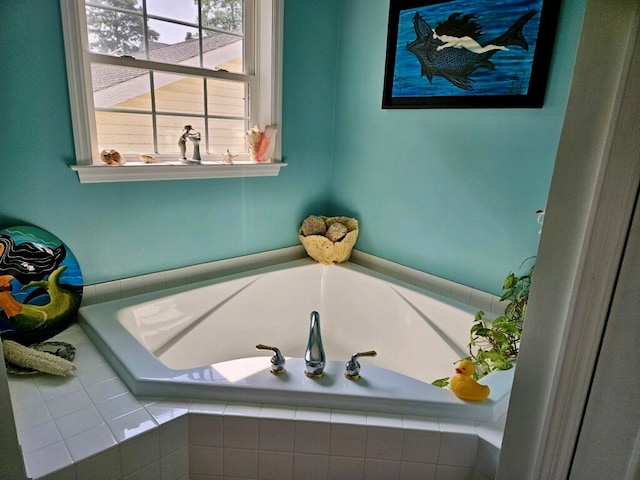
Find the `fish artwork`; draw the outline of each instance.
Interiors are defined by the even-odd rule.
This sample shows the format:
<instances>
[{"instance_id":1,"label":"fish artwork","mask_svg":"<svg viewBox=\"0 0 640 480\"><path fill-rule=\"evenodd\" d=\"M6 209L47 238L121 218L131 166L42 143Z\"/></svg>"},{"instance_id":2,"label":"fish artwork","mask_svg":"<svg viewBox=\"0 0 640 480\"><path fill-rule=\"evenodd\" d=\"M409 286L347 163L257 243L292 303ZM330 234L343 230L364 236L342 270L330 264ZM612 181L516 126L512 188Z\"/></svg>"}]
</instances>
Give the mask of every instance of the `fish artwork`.
<instances>
[{"instance_id":1,"label":"fish artwork","mask_svg":"<svg viewBox=\"0 0 640 480\"><path fill-rule=\"evenodd\" d=\"M510 50L510 47L516 47L528 51L529 45L523 34L523 28L539 11L531 10L521 16L502 34L488 41L483 41L483 26L476 21L477 15L454 12L444 21L437 24L435 28L429 25L417 11L413 17L413 22L416 38L405 46L416 57L420 65L422 77L426 77L431 83L434 76L442 77L458 88L467 91L474 91L472 75L479 69L496 70L491 58L496 53Z\"/></svg>"}]
</instances>

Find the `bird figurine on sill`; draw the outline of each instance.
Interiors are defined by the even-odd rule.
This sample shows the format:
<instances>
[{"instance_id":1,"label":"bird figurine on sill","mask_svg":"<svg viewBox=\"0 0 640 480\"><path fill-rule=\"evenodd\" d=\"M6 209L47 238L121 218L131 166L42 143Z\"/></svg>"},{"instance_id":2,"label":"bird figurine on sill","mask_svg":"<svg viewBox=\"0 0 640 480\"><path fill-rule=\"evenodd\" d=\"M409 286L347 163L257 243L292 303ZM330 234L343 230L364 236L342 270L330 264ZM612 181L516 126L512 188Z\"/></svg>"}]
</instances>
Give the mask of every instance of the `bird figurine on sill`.
<instances>
[{"instance_id":1,"label":"bird figurine on sill","mask_svg":"<svg viewBox=\"0 0 640 480\"><path fill-rule=\"evenodd\" d=\"M487 385L480 384L472 378L472 374L475 373L475 364L469 360L462 360L457 366L456 371L457 375L452 378L450 382L450 388L456 396L464 400L477 401L481 401L488 397L490 390Z\"/></svg>"}]
</instances>

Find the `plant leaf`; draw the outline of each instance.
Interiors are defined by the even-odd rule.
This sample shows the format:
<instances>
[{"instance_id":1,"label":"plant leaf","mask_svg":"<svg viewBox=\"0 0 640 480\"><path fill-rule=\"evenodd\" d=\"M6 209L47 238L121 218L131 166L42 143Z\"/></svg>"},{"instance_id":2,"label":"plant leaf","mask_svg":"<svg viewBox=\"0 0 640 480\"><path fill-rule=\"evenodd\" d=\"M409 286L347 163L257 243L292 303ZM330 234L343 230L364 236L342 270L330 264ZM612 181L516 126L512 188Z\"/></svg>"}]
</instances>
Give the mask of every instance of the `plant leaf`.
<instances>
[{"instance_id":1,"label":"plant leaf","mask_svg":"<svg viewBox=\"0 0 640 480\"><path fill-rule=\"evenodd\" d=\"M433 381L431 384L437 387L445 387L449 385L449 381L450 377L443 377L445 378L438 379Z\"/></svg>"}]
</instances>

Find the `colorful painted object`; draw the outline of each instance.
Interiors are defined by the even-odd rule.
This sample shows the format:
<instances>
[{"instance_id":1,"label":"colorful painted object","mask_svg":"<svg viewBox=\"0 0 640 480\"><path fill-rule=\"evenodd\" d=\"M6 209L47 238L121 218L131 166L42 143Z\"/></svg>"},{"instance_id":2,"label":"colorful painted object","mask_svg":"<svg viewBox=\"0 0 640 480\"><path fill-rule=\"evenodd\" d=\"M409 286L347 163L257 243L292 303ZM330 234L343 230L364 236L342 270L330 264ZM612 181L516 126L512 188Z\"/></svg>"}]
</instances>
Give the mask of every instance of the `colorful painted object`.
<instances>
[{"instance_id":1,"label":"colorful painted object","mask_svg":"<svg viewBox=\"0 0 640 480\"><path fill-rule=\"evenodd\" d=\"M39 228L30 226L17 226L0 230L0 334L3 339L9 339L26 345L44 341L68 327L76 318L82 297L83 287L81 270L75 257L65 244L53 234Z\"/></svg>"}]
</instances>

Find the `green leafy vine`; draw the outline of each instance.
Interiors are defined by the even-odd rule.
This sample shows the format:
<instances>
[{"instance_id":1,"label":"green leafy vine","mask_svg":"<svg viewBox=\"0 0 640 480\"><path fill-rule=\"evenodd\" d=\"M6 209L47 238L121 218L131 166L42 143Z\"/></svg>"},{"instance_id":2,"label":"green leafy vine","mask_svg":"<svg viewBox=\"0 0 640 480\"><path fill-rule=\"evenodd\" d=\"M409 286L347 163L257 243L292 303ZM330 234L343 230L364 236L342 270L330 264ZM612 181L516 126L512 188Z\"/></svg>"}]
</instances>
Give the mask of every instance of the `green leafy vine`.
<instances>
[{"instance_id":1,"label":"green leafy vine","mask_svg":"<svg viewBox=\"0 0 640 480\"><path fill-rule=\"evenodd\" d=\"M469 353L468 359L475 363L477 373L473 376L476 380L495 370L507 370L513 367L519 351L521 336L529 297L529 293L535 264L532 264L529 270L520 277L510 272L503 283L501 301L508 301L503 314L491 321L485 319L485 312L481 310L477 312L470 330ZM432 382L434 386L444 387L449 384L449 376ZM523 265L533 257L523 261Z\"/></svg>"}]
</instances>

